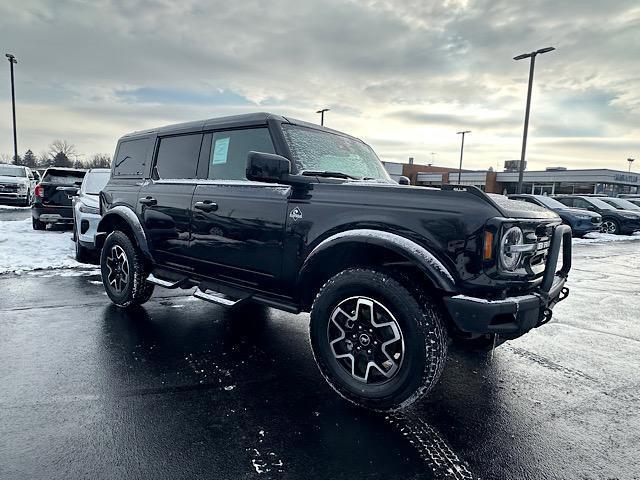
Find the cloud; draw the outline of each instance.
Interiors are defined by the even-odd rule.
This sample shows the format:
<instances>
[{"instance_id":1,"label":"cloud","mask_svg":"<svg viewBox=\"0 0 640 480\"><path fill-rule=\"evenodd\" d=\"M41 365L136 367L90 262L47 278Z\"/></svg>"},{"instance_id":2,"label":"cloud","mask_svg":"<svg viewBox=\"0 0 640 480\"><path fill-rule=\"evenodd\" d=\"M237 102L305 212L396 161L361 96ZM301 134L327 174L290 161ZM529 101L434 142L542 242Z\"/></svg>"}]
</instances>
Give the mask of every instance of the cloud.
<instances>
[{"instance_id":1,"label":"cloud","mask_svg":"<svg viewBox=\"0 0 640 480\"><path fill-rule=\"evenodd\" d=\"M376 0L264 1L125 0L83 2L76 0L11 0L0 3L0 43L19 58L16 67L19 149L43 150L53 138L66 138L88 155L97 151L112 151L118 137L129 131L177 122L264 109L315 122L318 107L331 107L326 119L330 126L359 136L376 148L384 159L398 161L414 156L417 161L456 165L459 145L455 130L472 129L465 155L469 168L485 168L519 156L529 62L511 60L517 54L552 44L558 50L538 58L535 77L528 159L533 168L564 163L595 167L609 165L640 151L640 72L633 46L640 44L640 8L635 0L608 2L596 0L510 2L506 0L447 0L440 2ZM0 152L12 151L10 114L0 115ZM0 112L9 112L8 87L0 91ZM0 85L8 83L7 67L0 70Z\"/></svg>"}]
</instances>

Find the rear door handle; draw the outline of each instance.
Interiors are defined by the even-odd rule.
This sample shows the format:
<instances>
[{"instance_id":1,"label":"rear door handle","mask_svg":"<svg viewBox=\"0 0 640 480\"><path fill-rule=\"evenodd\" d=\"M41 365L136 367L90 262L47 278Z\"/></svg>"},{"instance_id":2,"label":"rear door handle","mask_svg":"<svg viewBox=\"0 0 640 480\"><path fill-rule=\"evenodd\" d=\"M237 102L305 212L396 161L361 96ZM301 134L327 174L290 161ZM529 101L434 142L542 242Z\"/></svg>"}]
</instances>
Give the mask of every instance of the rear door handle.
<instances>
[{"instance_id":1,"label":"rear door handle","mask_svg":"<svg viewBox=\"0 0 640 480\"><path fill-rule=\"evenodd\" d=\"M206 212L212 212L217 210L219 206L215 203L207 200L205 201L200 201L195 203L194 206L195 209L200 210Z\"/></svg>"},{"instance_id":2,"label":"rear door handle","mask_svg":"<svg viewBox=\"0 0 640 480\"><path fill-rule=\"evenodd\" d=\"M157 205L157 201L155 198L151 197L147 197L145 198L141 198L139 199L139 203L147 206L152 206Z\"/></svg>"}]
</instances>

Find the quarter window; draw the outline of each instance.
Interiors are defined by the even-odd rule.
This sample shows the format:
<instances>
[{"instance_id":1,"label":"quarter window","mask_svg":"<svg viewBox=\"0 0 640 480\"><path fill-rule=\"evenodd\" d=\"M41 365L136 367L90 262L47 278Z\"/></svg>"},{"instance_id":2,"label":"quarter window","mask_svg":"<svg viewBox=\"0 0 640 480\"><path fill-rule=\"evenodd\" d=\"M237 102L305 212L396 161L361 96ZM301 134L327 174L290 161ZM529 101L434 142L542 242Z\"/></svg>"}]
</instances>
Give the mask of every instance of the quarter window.
<instances>
[{"instance_id":1,"label":"quarter window","mask_svg":"<svg viewBox=\"0 0 640 480\"><path fill-rule=\"evenodd\" d=\"M191 134L178 136L161 138L160 142L154 172L154 177L161 179L195 179L200 148L202 138L202 134Z\"/></svg>"},{"instance_id":2,"label":"quarter window","mask_svg":"<svg viewBox=\"0 0 640 480\"><path fill-rule=\"evenodd\" d=\"M117 155L113 164L113 175L116 177L120 176L125 177L142 177L147 171L146 165L149 147L151 143L151 138L140 138L142 139L130 140L121 142L119 146Z\"/></svg>"},{"instance_id":3,"label":"quarter window","mask_svg":"<svg viewBox=\"0 0 640 480\"><path fill-rule=\"evenodd\" d=\"M246 179L246 165L248 153L254 151L269 153L276 153L267 127L249 129L218 132L213 133L211 143L208 174L208 179L237 180Z\"/></svg>"}]
</instances>

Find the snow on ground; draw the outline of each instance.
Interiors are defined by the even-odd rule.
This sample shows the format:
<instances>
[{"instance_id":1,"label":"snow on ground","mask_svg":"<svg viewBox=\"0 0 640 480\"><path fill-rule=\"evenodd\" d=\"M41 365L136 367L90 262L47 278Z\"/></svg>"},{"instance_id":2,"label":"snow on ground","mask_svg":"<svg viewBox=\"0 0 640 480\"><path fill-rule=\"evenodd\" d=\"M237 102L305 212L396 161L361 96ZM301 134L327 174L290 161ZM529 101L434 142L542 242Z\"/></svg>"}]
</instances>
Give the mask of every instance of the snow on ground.
<instances>
[{"instance_id":1,"label":"snow on ground","mask_svg":"<svg viewBox=\"0 0 640 480\"><path fill-rule=\"evenodd\" d=\"M600 233L591 233L582 238L574 238L572 242L575 245L582 245L598 243L604 243L620 241L640 241L640 232L637 232L632 235L616 235Z\"/></svg>"},{"instance_id":2,"label":"snow on ground","mask_svg":"<svg viewBox=\"0 0 640 480\"><path fill-rule=\"evenodd\" d=\"M7 205L0 205L0 210L28 210L32 207L28 206L24 207L25 206Z\"/></svg>"},{"instance_id":3,"label":"snow on ground","mask_svg":"<svg viewBox=\"0 0 640 480\"><path fill-rule=\"evenodd\" d=\"M95 267L77 262L74 257L74 247L70 231L33 231L31 217L25 220L11 221L0 221L0 274L7 273L20 273L37 270L46 269L88 268L95 269Z\"/></svg>"}]
</instances>

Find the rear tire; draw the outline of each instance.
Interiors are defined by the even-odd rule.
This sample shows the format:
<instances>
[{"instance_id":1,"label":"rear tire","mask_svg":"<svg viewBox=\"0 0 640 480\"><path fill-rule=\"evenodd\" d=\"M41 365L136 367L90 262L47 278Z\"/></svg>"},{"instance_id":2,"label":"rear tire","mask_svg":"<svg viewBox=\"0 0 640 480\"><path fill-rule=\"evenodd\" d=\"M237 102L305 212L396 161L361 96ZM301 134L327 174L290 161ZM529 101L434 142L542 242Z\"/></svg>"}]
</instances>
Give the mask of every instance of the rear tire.
<instances>
[{"instance_id":1,"label":"rear tire","mask_svg":"<svg viewBox=\"0 0 640 480\"><path fill-rule=\"evenodd\" d=\"M154 285L146 281L148 273L141 254L138 249L125 233L117 230L108 235L102 248L100 261L102 278L106 292L113 303L121 307L126 308L142 305L149 300L153 293Z\"/></svg>"},{"instance_id":2,"label":"rear tire","mask_svg":"<svg viewBox=\"0 0 640 480\"><path fill-rule=\"evenodd\" d=\"M34 217L32 217L32 224L33 230L45 230L46 228L46 224L43 222L42 222Z\"/></svg>"},{"instance_id":3,"label":"rear tire","mask_svg":"<svg viewBox=\"0 0 640 480\"><path fill-rule=\"evenodd\" d=\"M77 262L84 263L92 263L93 252L87 248L81 245L79 240L75 234L75 258Z\"/></svg>"},{"instance_id":4,"label":"rear tire","mask_svg":"<svg viewBox=\"0 0 640 480\"><path fill-rule=\"evenodd\" d=\"M413 403L428 393L437 382L443 369L447 353L447 335L442 317L435 303L419 293L413 293L388 273L362 268L352 268L337 274L322 287L316 297L311 310L310 339L314 356L322 374L335 391L347 400L357 405L374 410L385 411L403 408Z\"/></svg>"},{"instance_id":5,"label":"rear tire","mask_svg":"<svg viewBox=\"0 0 640 480\"><path fill-rule=\"evenodd\" d=\"M619 223L615 220L611 219L607 219L602 222L602 233L605 233L619 235L621 234L620 227Z\"/></svg>"}]
</instances>

